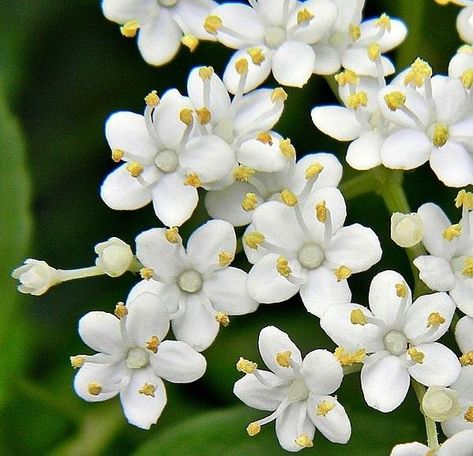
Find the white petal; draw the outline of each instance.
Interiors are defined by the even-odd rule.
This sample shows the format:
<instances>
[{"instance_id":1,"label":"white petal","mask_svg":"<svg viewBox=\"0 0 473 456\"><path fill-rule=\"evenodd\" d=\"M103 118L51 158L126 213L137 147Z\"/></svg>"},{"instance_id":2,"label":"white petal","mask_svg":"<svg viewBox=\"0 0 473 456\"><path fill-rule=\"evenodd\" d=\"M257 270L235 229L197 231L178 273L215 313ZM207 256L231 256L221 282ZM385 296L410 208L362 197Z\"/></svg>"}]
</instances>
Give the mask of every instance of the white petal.
<instances>
[{"instance_id":1,"label":"white petal","mask_svg":"<svg viewBox=\"0 0 473 456\"><path fill-rule=\"evenodd\" d=\"M311 114L312 120L316 127L324 133L340 141L350 141L358 137L362 130L353 111L340 106L321 106L312 109Z\"/></svg>"},{"instance_id":2,"label":"white petal","mask_svg":"<svg viewBox=\"0 0 473 456\"><path fill-rule=\"evenodd\" d=\"M431 79L432 89L432 94L436 108L437 120L439 122L455 123L464 113L465 109L464 105L466 101L467 95L466 91L462 83L459 79L454 79L447 76L437 75Z\"/></svg>"},{"instance_id":3,"label":"white petal","mask_svg":"<svg viewBox=\"0 0 473 456\"><path fill-rule=\"evenodd\" d=\"M300 434L306 434L307 437L312 440L315 432L315 427L307 415L306 406L307 408L306 401L299 401L288 405L278 416L276 419L276 433L279 443L283 449L293 452L299 451L303 448L295 443Z\"/></svg>"},{"instance_id":4,"label":"white petal","mask_svg":"<svg viewBox=\"0 0 473 456\"><path fill-rule=\"evenodd\" d=\"M164 303L170 315L177 312L180 298L183 292L175 283L167 283L167 284L159 282L153 279L144 279L137 283L130 291L127 298L127 304L134 300L138 296L143 293L150 293L155 295L157 301Z\"/></svg>"},{"instance_id":5,"label":"white petal","mask_svg":"<svg viewBox=\"0 0 473 456\"><path fill-rule=\"evenodd\" d=\"M381 148L380 155L382 163L387 167L394 169L413 169L418 167L425 163L429 158L433 148L430 140L424 132L413 129L404 129L396 132L387 137Z\"/></svg>"},{"instance_id":6,"label":"white petal","mask_svg":"<svg viewBox=\"0 0 473 456\"><path fill-rule=\"evenodd\" d=\"M407 34L407 28L405 24L400 20L390 17L391 26L391 30L385 32L378 42L381 47L381 51L384 53L389 51L393 49L403 42Z\"/></svg>"},{"instance_id":7,"label":"white petal","mask_svg":"<svg viewBox=\"0 0 473 456\"><path fill-rule=\"evenodd\" d=\"M301 191L304 187L306 182L305 173L308 167L314 163L318 163L323 166L323 170L318 177L314 185L314 188L331 187L337 187L341 179L343 171L342 166L337 157L331 154L322 152L320 153L307 154L298 160L294 168L292 181L289 187L293 191L297 193Z\"/></svg>"},{"instance_id":8,"label":"white petal","mask_svg":"<svg viewBox=\"0 0 473 456\"><path fill-rule=\"evenodd\" d=\"M459 278L457 275L454 287L450 292L450 295L460 310L469 316L473 316L473 279L467 279L461 276Z\"/></svg>"},{"instance_id":9,"label":"white petal","mask_svg":"<svg viewBox=\"0 0 473 456\"><path fill-rule=\"evenodd\" d=\"M279 145L282 138L272 132L270 132L273 139L272 144L264 143L255 138L244 142L238 149L237 154L237 158L238 162L245 166L255 169L256 171L272 173L280 171L285 167L287 160L281 152Z\"/></svg>"},{"instance_id":10,"label":"white petal","mask_svg":"<svg viewBox=\"0 0 473 456\"><path fill-rule=\"evenodd\" d=\"M167 401L166 393L164 385L161 379L155 375L152 369L148 368L135 370L127 387L121 391L120 398L125 415L129 423L143 429L149 429L151 425L156 423ZM139 392L145 384L152 385L155 389L154 396L146 395Z\"/></svg>"},{"instance_id":11,"label":"white petal","mask_svg":"<svg viewBox=\"0 0 473 456\"><path fill-rule=\"evenodd\" d=\"M377 77L377 71L375 63L368 57L367 47L355 48L348 48L343 54L341 61L343 67L351 70L360 75L372 77ZM390 60L383 56L381 56L381 62L383 70L385 76L392 74L395 70L393 65Z\"/></svg>"},{"instance_id":12,"label":"white petal","mask_svg":"<svg viewBox=\"0 0 473 456\"><path fill-rule=\"evenodd\" d=\"M333 393L340 387L343 377L343 371L341 366L333 354L326 350L319 349L311 352L306 355L302 363L301 374L306 385L310 392L319 395L325 395Z\"/></svg>"},{"instance_id":13,"label":"white petal","mask_svg":"<svg viewBox=\"0 0 473 456\"><path fill-rule=\"evenodd\" d=\"M209 15L212 9L217 6L216 3L210 0L179 0L174 8L173 13L185 23L186 28L189 27L191 33L199 39L208 40L214 40L215 38L204 30L203 26L203 22L206 16Z\"/></svg>"},{"instance_id":14,"label":"white petal","mask_svg":"<svg viewBox=\"0 0 473 456\"><path fill-rule=\"evenodd\" d=\"M429 255L421 255L413 261L414 265L419 269L419 277L431 290L438 291L448 291L452 289L455 282L455 278L452 272L450 264L446 259Z\"/></svg>"},{"instance_id":15,"label":"white petal","mask_svg":"<svg viewBox=\"0 0 473 456\"><path fill-rule=\"evenodd\" d=\"M429 447L418 442L410 442L412 443L400 444L395 446L389 456L424 456L429 452Z\"/></svg>"},{"instance_id":16,"label":"white petal","mask_svg":"<svg viewBox=\"0 0 473 456\"><path fill-rule=\"evenodd\" d=\"M292 11L297 5L296 0L258 0L258 14L269 24L275 26L279 26L286 21L286 7L288 11Z\"/></svg>"},{"instance_id":17,"label":"white petal","mask_svg":"<svg viewBox=\"0 0 473 456\"><path fill-rule=\"evenodd\" d=\"M473 6L466 7L468 8L463 8L460 12L457 17L457 29L459 33L462 40L468 43L473 44L473 27L471 23L473 15Z\"/></svg>"},{"instance_id":18,"label":"white petal","mask_svg":"<svg viewBox=\"0 0 473 456\"><path fill-rule=\"evenodd\" d=\"M79 334L83 341L91 348L98 352L109 354L113 354L120 353L124 348L124 342L121 336L119 319L112 314L100 311L95 311L85 314L79 321L78 328Z\"/></svg>"},{"instance_id":19,"label":"white petal","mask_svg":"<svg viewBox=\"0 0 473 456\"><path fill-rule=\"evenodd\" d=\"M117 23L124 23L130 20L135 20L148 17L147 16L155 5L154 0L103 0L102 7L103 12L106 18Z\"/></svg>"},{"instance_id":20,"label":"white petal","mask_svg":"<svg viewBox=\"0 0 473 456\"><path fill-rule=\"evenodd\" d=\"M430 164L432 169L440 180L446 185L450 187L462 187L473 183L473 158L470 152L462 145L453 141L448 141L442 148L433 148L430 160Z\"/></svg>"},{"instance_id":21,"label":"white petal","mask_svg":"<svg viewBox=\"0 0 473 456\"><path fill-rule=\"evenodd\" d=\"M409 374L407 370L403 365L397 356L389 355L370 363L366 361L361 372L361 384L365 399L369 406L384 413L389 412L397 408L403 401L409 388L410 380Z\"/></svg>"},{"instance_id":22,"label":"white petal","mask_svg":"<svg viewBox=\"0 0 473 456\"><path fill-rule=\"evenodd\" d=\"M470 456L473 452L473 430L465 430L456 434L447 440L441 447L438 452L438 456Z\"/></svg>"},{"instance_id":23,"label":"white petal","mask_svg":"<svg viewBox=\"0 0 473 456\"><path fill-rule=\"evenodd\" d=\"M332 74L336 72L340 69L341 63L339 55L337 51L332 47L328 45L322 44L317 44L312 47L316 56L313 73L321 75L328 75Z\"/></svg>"},{"instance_id":24,"label":"white petal","mask_svg":"<svg viewBox=\"0 0 473 456\"><path fill-rule=\"evenodd\" d=\"M365 170L373 168L381 164L380 152L384 139L382 135L375 131L367 131L360 134L358 139L354 140L348 147L346 158L348 164L355 169L360 170Z\"/></svg>"},{"instance_id":25,"label":"white petal","mask_svg":"<svg viewBox=\"0 0 473 456\"><path fill-rule=\"evenodd\" d=\"M451 58L448 69L448 73L450 77L458 78L461 77L464 72L473 66L473 54L465 52L457 51L456 55Z\"/></svg>"},{"instance_id":26,"label":"white petal","mask_svg":"<svg viewBox=\"0 0 473 456\"><path fill-rule=\"evenodd\" d=\"M462 353L466 353L473 350L473 318L467 316L463 316L458 322L455 328L455 337L458 345Z\"/></svg>"}]
</instances>

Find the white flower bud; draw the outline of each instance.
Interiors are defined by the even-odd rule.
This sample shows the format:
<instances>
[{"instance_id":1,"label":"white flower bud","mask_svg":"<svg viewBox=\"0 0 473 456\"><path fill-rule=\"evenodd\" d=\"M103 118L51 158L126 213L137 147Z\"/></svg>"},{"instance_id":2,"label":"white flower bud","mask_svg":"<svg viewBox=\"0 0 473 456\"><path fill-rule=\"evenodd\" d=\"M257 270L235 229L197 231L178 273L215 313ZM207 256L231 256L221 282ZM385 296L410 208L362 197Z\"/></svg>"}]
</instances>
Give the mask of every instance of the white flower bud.
<instances>
[{"instance_id":1,"label":"white flower bud","mask_svg":"<svg viewBox=\"0 0 473 456\"><path fill-rule=\"evenodd\" d=\"M443 422L457 415L461 412L461 407L458 398L458 392L452 389L440 386L430 386L423 397L422 402L422 409L424 414L428 417L437 422Z\"/></svg>"},{"instance_id":2,"label":"white flower bud","mask_svg":"<svg viewBox=\"0 0 473 456\"><path fill-rule=\"evenodd\" d=\"M391 215L391 237L394 242L401 247L412 247L422 240L424 233L424 226L421 218L417 213L405 214L396 212Z\"/></svg>"},{"instance_id":3,"label":"white flower bud","mask_svg":"<svg viewBox=\"0 0 473 456\"><path fill-rule=\"evenodd\" d=\"M108 241L95 245L95 251L99 257L96 260L96 265L102 269L108 275L112 277L120 276L128 270L133 260L133 253L130 246L119 238L112 237Z\"/></svg>"},{"instance_id":4,"label":"white flower bud","mask_svg":"<svg viewBox=\"0 0 473 456\"><path fill-rule=\"evenodd\" d=\"M27 259L24 264L12 272L12 277L20 281L18 288L20 292L37 296L45 293L48 289L61 281L58 271L54 268L50 266L44 261L33 259Z\"/></svg>"}]
</instances>

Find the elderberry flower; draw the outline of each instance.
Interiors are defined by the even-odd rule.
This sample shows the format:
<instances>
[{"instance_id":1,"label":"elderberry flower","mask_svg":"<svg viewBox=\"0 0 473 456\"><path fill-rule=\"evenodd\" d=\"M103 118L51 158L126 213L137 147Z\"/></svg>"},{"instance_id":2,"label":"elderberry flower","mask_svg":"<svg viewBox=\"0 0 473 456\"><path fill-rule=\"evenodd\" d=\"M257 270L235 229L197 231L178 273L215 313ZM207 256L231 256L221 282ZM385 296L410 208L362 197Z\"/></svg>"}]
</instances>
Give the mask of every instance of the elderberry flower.
<instances>
[{"instance_id":1,"label":"elderberry flower","mask_svg":"<svg viewBox=\"0 0 473 456\"><path fill-rule=\"evenodd\" d=\"M106 274L112 277L117 277L128 271L131 264L134 258L131 248L128 244L118 238L114 237L107 241L96 245L95 250L98 256L95 264L100 268L103 269Z\"/></svg>"},{"instance_id":2,"label":"elderberry flower","mask_svg":"<svg viewBox=\"0 0 473 456\"><path fill-rule=\"evenodd\" d=\"M458 49L456 53L449 62L448 71L449 76L455 78L460 78L463 83L465 88L471 93L471 89L473 84L473 45L463 45Z\"/></svg>"},{"instance_id":3,"label":"elderberry flower","mask_svg":"<svg viewBox=\"0 0 473 456\"><path fill-rule=\"evenodd\" d=\"M390 412L399 406L407 394L411 376L420 383L427 386L435 385L446 386L455 382L460 373L461 366L455 354L448 347L436 342L448 329L455 310L455 305L446 293L437 293L421 296L412 303L411 292L401 275L393 271L384 271L375 276L371 283L368 297L370 309L357 304L334 305L328 308L321 319L321 326L333 341L340 346L343 351L352 352L361 352L367 354L361 372L361 385L367 405L383 412Z\"/></svg>"},{"instance_id":4,"label":"elderberry flower","mask_svg":"<svg viewBox=\"0 0 473 456\"><path fill-rule=\"evenodd\" d=\"M72 366L79 369L75 377L74 386L76 393L86 401L94 402L107 400L119 394L124 413L129 423L146 430L157 421L167 401L165 387L162 379L175 383L188 383L197 380L204 374L206 367L206 359L182 341L163 341L169 329L169 318L165 305L149 293L142 293L125 305L118 303L114 315L99 311L90 312L79 320L79 333L84 342L99 353L92 355L79 355L71 357Z\"/></svg>"},{"instance_id":5,"label":"elderberry flower","mask_svg":"<svg viewBox=\"0 0 473 456\"><path fill-rule=\"evenodd\" d=\"M397 212L392 214L391 219L391 239L398 245L402 247L412 247L421 241L424 233L424 226L421 217L415 213L405 214Z\"/></svg>"},{"instance_id":6,"label":"elderberry flower","mask_svg":"<svg viewBox=\"0 0 473 456\"><path fill-rule=\"evenodd\" d=\"M18 290L22 293L37 296L44 294L49 288L61 282L60 274L56 269L48 265L45 261L33 259L26 259L23 265L15 269L12 273L12 277L20 281L20 285L18 285Z\"/></svg>"},{"instance_id":7,"label":"elderberry flower","mask_svg":"<svg viewBox=\"0 0 473 456\"><path fill-rule=\"evenodd\" d=\"M260 331L259 342L260 355L271 372L257 369L256 363L240 358L236 369L247 374L234 384L234 394L249 407L273 412L268 416L252 423L247 428L248 435L253 436L260 432L261 426L275 420L276 435L283 449L294 452L313 445L314 432L316 428L330 441L336 443L346 443L351 435L351 425L344 408L332 394L339 388L343 378L343 370L331 352L320 349L309 352L303 360L299 350L285 333L273 326L269 326Z\"/></svg>"},{"instance_id":8,"label":"elderberry flower","mask_svg":"<svg viewBox=\"0 0 473 456\"><path fill-rule=\"evenodd\" d=\"M470 44L473 44L473 1L469 0L456 0L456 3L464 7L460 12L457 18L457 29L462 40Z\"/></svg>"},{"instance_id":9,"label":"elderberry flower","mask_svg":"<svg viewBox=\"0 0 473 456\"><path fill-rule=\"evenodd\" d=\"M205 32L201 25L204 18L216 4L211 0L103 0L102 5L103 13L107 19L122 25L119 30L126 38L134 38L138 33L138 47L145 61L153 65L163 65L173 59L182 43L189 48L192 53L200 40L214 40L213 36Z\"/></svg>"}]
</instances>

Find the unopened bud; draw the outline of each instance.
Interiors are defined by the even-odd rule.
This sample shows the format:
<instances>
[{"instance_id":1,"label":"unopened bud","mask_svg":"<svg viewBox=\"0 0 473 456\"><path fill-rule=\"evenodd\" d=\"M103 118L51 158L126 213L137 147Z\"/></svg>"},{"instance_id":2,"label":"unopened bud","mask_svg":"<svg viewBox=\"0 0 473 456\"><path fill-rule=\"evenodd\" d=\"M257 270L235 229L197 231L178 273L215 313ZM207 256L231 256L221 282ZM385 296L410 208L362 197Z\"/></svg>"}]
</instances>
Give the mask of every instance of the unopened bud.
<instances>
[{"instance_id":1,"label":"unopened bud","mask_svg":"<svg viewBox=\"0 0 473 456\"><path fill-rule=\"evenodd\" d=\"M412 247L421 241L424 234L424 225L420 216L416 213L407 214L399 213L393 213L391 217L391 237L394 242L401 247Z\"/></svg>"}]
</instances>

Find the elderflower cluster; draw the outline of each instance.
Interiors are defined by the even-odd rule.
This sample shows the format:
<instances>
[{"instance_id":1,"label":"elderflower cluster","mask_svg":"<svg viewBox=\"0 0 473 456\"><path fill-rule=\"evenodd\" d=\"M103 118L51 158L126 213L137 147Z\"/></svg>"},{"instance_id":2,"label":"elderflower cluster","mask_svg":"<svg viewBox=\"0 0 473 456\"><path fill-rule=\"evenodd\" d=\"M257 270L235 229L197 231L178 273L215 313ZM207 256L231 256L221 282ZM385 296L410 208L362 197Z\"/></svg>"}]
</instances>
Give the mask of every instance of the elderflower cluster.
<instances>
[{"instance_id":1,"label":"elderflower cluster","mask_svg":"<svg viewBox=\"0 0 473 456\"><path fill-rule=\"evenodd\" d=\"M449 188L473 185L473 53L471 45L462 46L450 62L449 75L434 75L431 66L420 58L396 76L393 63L384 54L401 44L408 32L403 22L383 14L378 18L363 19L364 0L250 0L246 3L216 3L210 0L102 0L103 15L120 25L123 36L138 38L138 47L148 64L163 65L175 56L181 43L193 52L200 40L212 40L234 50L221 79L211 66L197 66L188 73L186 95L172 88L159 95L155 89L146 95L143 115L123 110L109 115L104 131L116 168L105 177L99 194L111 209L132 211L152 203L158 224L137 234L134 248L116 237L95 245L96 265L74 270L55 269L43 261L29 259L12 273L22 293L41 295L51 287L65 281L99 275L116 278L130 271L138 280L113 314L92 310L79 320L79 336L97 354L71 356L71 365L78 370L73 384L77 394L88 402L103 401L118 395L128 422L146 430L157 421L167 401L164 381L187 384L204 376L207 363L203 354L234 318L257 311L259 304L276 304L299 295L311 320L338 346L333 352L317 347L304 356L287 334L269 323L259 334L259 351L268 371L241 357L235 366L244 376L235 382L233 393L247 405L270 414L249 424L246 432L253 438L272 421L280 446L291 453L313 446L316 431L333 443L347 444L351 435L351 420L336 394L346 375L360 372L362 394L368 407L388 414L403 403L411 386L415 389L427 424L427 446L418 442L396 445L391 455L473 455L473 193L461 189L454 204L463 211L459 223L452 224L439 206L427 201L413 214L406 205L401 181L392 170L412 170L428 162L438 179ZM356 195L374 191L383 197L391 213L391 238L399 246L408 249L409 260L418 271L411 290L408 277L388 268L374 275L370 269L383 258L388 264L392 245L382 245L374 230L349 218L347 187L340 184L344 167L333 153L313 151L299 156L291 140L275 131L289 94L281 87L259 88L271 74L281 86L303 87L313 74L335 77L342 106L315 106L311 113L314 126L338 141L350 141L345 161L375 183L367 190L357 188ZM454 0L462 9L456 25L464 41L473 43L472 1ZM364 305L353 302L351 287L360 272L372 278ZM180 227L192 219L201 197L209 217L184 240ZM441 338L453 329L461 357ZM441 446L437 440L436 421L448 439ZM171 327L174 340L165 340Z\"/></svg>"}]
</instances>

